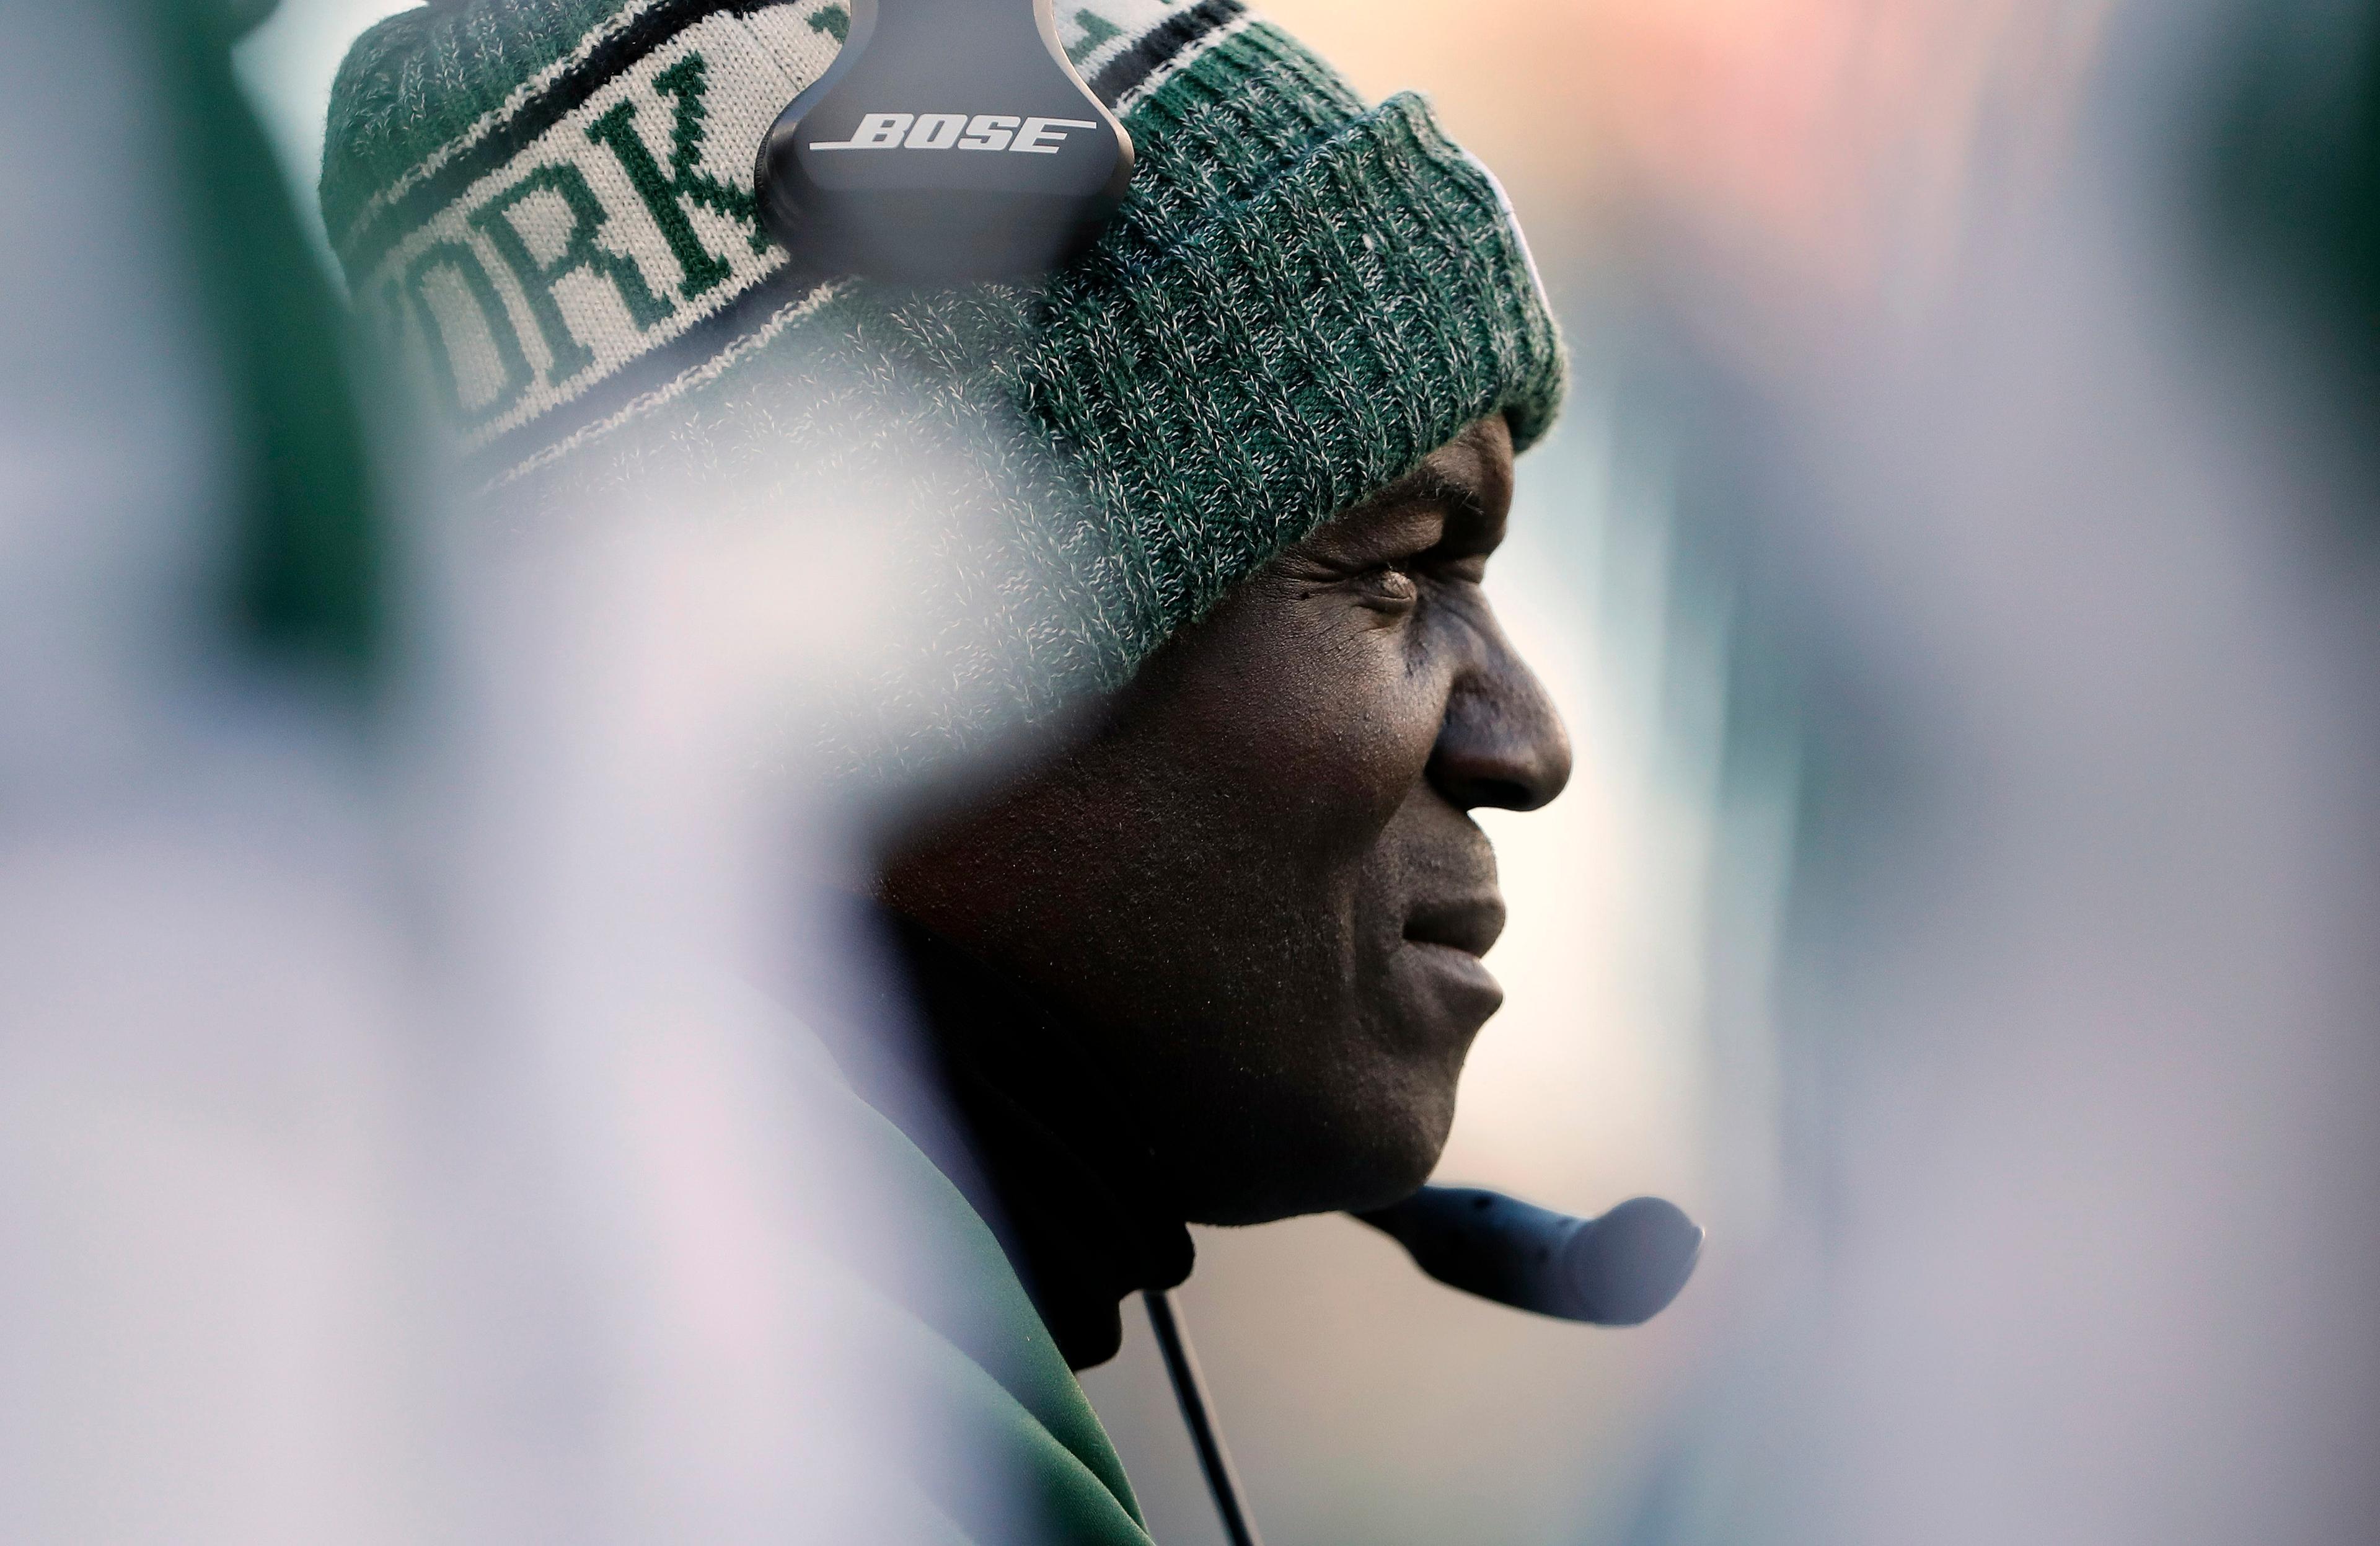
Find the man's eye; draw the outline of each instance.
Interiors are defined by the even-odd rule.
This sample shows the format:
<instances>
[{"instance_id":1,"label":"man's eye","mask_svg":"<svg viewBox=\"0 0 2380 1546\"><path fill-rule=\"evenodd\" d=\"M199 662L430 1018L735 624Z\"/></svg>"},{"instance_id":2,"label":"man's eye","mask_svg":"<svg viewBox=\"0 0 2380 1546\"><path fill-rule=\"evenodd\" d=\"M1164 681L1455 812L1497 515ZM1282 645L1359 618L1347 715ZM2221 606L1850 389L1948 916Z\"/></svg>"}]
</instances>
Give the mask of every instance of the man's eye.
<instances>
[{"instance_id":1,"label":"man's eye","mask_svg":"<svg viewBox=\"0 0 2380 1546\"><path fill-rule=\"evenodd\" d=\"M1355 579L1356 586L1367 604L1392 607L1402 607L1412 604L1419 596L1419 585L1411 574L1402 568L1384 566L1365 572Z\"/></svg>"}]
</instances>

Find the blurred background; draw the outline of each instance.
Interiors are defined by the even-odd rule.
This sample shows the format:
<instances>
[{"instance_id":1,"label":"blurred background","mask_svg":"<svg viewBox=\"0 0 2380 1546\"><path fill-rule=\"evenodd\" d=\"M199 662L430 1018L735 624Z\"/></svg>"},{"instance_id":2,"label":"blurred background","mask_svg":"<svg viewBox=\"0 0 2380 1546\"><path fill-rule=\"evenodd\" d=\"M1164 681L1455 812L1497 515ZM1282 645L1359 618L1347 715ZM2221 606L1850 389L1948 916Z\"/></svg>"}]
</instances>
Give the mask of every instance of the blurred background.
<instances>
[{"instance_id":1,"label":"blurred background","mask_svg":"<svg viewBox=\"0 0 2380 1546\"><path fill-rule=\"evenodd\" d=\"M1417 87L1508 187L1567 327L1578 384L1560 430L1530 457L1491 594L1571 723L1579 773L1554 807L1494 822L1512 921L1492 961L1509 998L1476 1048L1442 1174L1585 1213L1645 1191L1677 1199L1711 1231L1698 1278L1649 1326L1615 1333L1535 1320L1435 1286L1381 1237L1338 1217L1198 1235L1199 1270L1180 1296L1259 1525L1274 1543L2350 1542L2380 1540L2380 6L2338 0L2276 8L2218 0L1278 0L1264 8L1376 95ZM237 71L309 222L326 93L346 43L395 4L288 0L237 52ZM1129 1316L1123 1357L1086 1378L1163 1542L1220 1540L1146 1328ZM356 867L390 829L335 710L327 732L272 717L251 754L299 775ZM728 1036L635 1140L577 1133L520 1219L592 1185L573 1163L680 1151L760 1053ZM565 621L619 600L628 563L501 580ZM474 754L431 736L431 768L491 758L517 806L552 770L501 737ZM648 1508L716 1479L660 1445L638 1451ZM504 688L555 724L590 700L554 670ZM646 787L597 727L570 787ZM716 1152L652 1194L654 1220L737 1163ZM23 425L8 495L22 533L42 508ZM322 1100L388 1088L354 1062L314 1065ZM19 755L18 826L67 775ZM679 659L696 676L762 648L735 634ZM530 1040L500 1088L529 1090L558 1048ZM597 994L541 982L524 1001L577 1010ZM621 724L645 726L677 680L651 683ZM623 1051L617 1087L632 1111L648 1065ZM584 641L566 622L540 637L549 662ZM463 641L452 679L506 645ZM556 861L552 894L585 895L588 877ZM344 1134L356 1166L386 1150Z\"/></svg>"}]
</instances>

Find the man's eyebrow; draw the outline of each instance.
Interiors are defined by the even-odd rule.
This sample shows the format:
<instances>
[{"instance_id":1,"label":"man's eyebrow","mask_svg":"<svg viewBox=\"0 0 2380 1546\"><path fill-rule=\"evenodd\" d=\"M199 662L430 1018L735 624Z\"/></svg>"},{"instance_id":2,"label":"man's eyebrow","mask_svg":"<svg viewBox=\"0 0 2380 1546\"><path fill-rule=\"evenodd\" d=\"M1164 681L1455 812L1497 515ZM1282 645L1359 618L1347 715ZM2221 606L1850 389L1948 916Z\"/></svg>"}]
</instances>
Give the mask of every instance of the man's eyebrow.
<instances>
[{"instance_id":1,"label":"man's eyebrow","mask_svg":"<svg viewBox=\"0 0 2380 1546\"><path fill-rule=\"evenodd\" d=\"M1443 467L1426 462L1399 482L1395 494L1400 502L1437 504L1445 507L1450 514L1470 521L1485 523L1492 517L1478 482L1451 474Z\"/></svg>"},{"instance_id":2,"label":"man's eyebrow","mask_svg":"<svg viewBox=\"0 0 2380 1546\"><path fill-rule=\"evenodd\" d=\"M1346 544L1356 550L1415 554L1450 545L1460 553L1485 553L1498 544L1504 531L1503 511L1491 496L1491 488L1475 476L1466 476L1460 461L1450 469L1446 458L1436 457L1415 468L1317 533L1318 540Z\"/></svg>"}]
</instances>

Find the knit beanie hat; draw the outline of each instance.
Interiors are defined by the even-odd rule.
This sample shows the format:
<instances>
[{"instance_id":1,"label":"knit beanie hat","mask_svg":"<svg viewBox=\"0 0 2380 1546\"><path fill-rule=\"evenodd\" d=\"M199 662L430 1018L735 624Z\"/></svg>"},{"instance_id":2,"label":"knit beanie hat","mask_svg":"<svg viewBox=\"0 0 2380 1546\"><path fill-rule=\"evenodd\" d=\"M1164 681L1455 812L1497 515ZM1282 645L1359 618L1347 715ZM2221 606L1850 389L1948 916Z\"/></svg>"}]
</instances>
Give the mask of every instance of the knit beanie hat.
<instances>
[{"instance_id":1,"label":"knit beanie hat","mask_svg":"<svg viewBox=\"0 0 2380 1546\"><path fill-rule=\"evenodd\" d=\"M841 727L859 758L929 759L1126 679L1153 649L1270 559L1488 413L1503 413L1521 449L1545 432L1562 392L1562 353L1529 256L1497 184L1408 93L1369 109L1313 54L1233 0L1059 0L1060 37L1081 75L1131 132L1139 168L1123 209L1087 254L1038 283L917 289L820 272L764 234L750 181L760 139L780 110L830 65L850 24L836 0L452 0L388 18L355 43L334 88L321 190L325 223L368 328L425 384L480 481L549 506L658 477L794 500L825 487L868 490L871 518L935 559L921 599L939 620L917 652L867 693L875 724Z\"/></svg>"}]
</instances>

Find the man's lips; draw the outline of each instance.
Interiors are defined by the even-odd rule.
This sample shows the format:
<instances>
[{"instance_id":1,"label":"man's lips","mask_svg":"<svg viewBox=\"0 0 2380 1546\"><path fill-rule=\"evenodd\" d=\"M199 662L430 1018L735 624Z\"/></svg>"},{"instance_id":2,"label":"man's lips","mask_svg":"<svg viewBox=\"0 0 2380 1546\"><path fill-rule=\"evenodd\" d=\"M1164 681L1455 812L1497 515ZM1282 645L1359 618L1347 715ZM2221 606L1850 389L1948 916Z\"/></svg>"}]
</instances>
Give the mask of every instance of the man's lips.
<instances>
[{"instance_id":1,"label":"man's lips","mask_svg":"<svg viewBox=\"0 0 2380 1546\"><path fill-rule=\"evenodd\" d=\"M1416 907L1408 918L1403 930L1403 938L1412 943L1445 946L1476 957L1485 956L1500 936L1506 922L1506 908L1500 896L1490 895L1460 900L1428 903Z\"/></svg>"}]
</instances>

